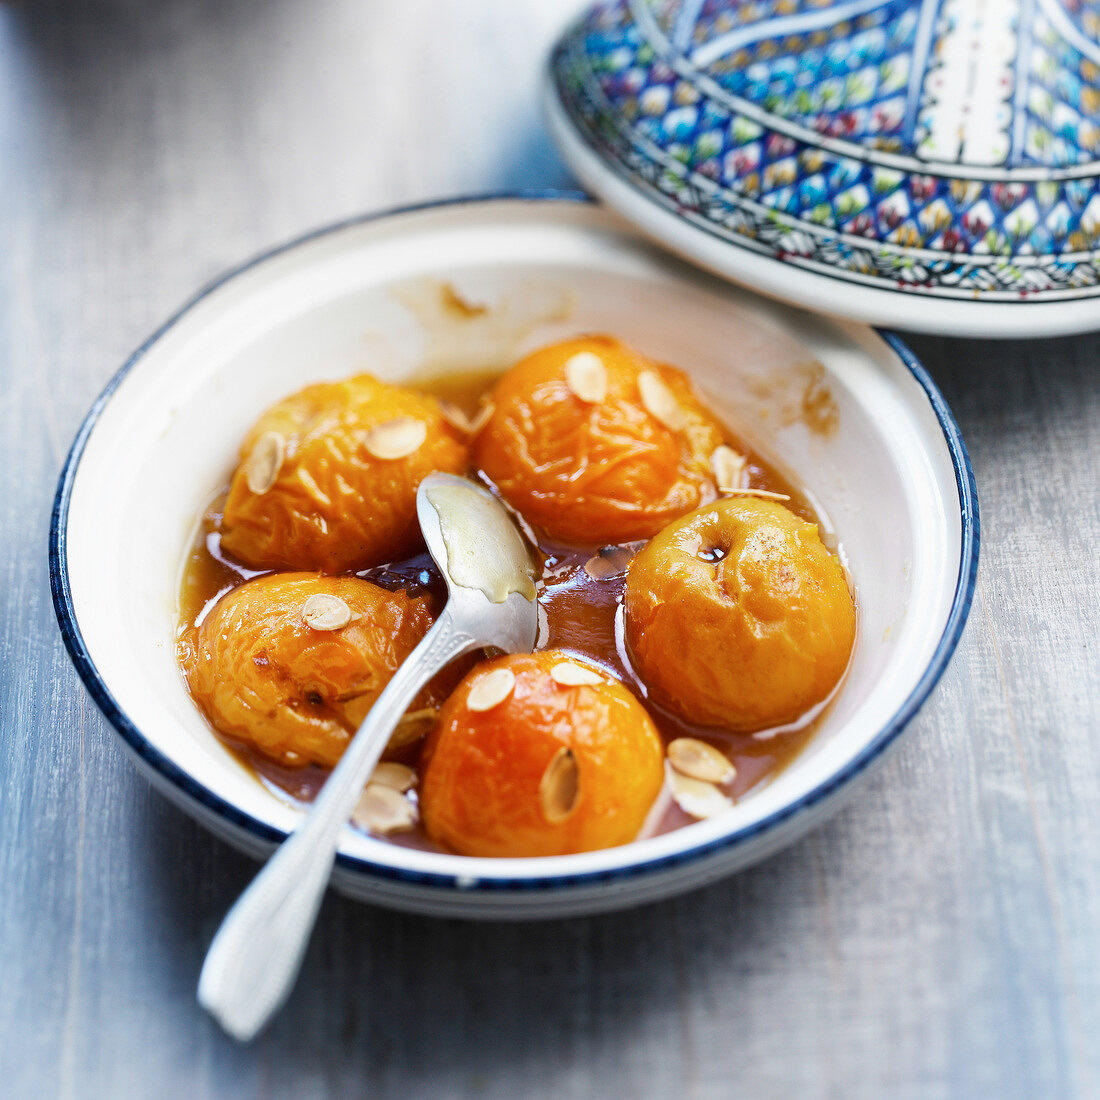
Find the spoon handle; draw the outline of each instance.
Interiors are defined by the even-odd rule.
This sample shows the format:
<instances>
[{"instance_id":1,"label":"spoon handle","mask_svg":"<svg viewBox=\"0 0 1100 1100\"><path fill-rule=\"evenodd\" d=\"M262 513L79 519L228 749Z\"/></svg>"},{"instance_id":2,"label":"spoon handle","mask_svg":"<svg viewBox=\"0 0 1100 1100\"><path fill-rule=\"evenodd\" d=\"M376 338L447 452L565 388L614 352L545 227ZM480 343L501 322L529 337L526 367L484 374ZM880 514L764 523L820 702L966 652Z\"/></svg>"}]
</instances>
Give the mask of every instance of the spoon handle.
<instances>
[{"instance_id":1,"label":"spoon handle","mask_svg":"<svg viewBox=\"0 0 1100 1100\"><path fill-rule=\"evenodd\" d=\"M383 690L327 780L304 821L268 861L225 918L208 951L199 982L197 998L231 1036L243 1041L252 1038L286 999L297 975L329 877L342 831L397 722L425 682L454 658L483 644L457 626L447 608Z\"/></svg>"}]
</instances>

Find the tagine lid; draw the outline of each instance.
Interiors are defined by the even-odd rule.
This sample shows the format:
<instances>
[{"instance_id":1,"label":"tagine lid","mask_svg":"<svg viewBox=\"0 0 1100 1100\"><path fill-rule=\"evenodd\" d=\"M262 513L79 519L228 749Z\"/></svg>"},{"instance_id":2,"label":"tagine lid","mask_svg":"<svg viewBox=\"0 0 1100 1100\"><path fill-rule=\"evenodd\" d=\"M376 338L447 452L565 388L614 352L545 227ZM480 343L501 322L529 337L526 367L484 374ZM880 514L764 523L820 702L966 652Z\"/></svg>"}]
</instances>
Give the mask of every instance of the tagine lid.
<instances>
[{"instance_id":1,"label":"tagine lid","mask_svg":"<svg viewBox=\"0 0 1100 1100\"><path fill-rule=\"evenodd\" d=\"M545 90L550 127L566 159L583 183L654 238L689 259L734 281L816 310L890 326L963 335L1018 336L1064 333L1100 327L1100 7L1097 0L807 0L610 0L591 9L566 31L551 54Z\"/></svg>"}]
</instances>

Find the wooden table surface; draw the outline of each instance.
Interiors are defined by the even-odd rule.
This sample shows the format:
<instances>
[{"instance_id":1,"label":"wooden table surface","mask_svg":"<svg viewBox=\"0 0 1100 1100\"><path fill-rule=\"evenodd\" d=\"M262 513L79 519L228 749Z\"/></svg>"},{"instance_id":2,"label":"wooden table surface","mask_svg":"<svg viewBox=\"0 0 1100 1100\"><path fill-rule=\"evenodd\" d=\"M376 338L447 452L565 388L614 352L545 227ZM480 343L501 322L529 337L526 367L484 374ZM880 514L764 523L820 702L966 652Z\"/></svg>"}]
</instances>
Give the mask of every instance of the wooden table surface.
<instances>
[{"instance_id":1,"label":"wooden table surface","mask_svg":"<svg viewBox=\"0 0 1100 1100\"><path fill-rule=\"evenodd\" d=\"M1100 336L1009 343L912 339L958 416L976 468L983 522L982 567L971 620L952 666L897 752L830 824L752 870L680 899L612 916L532 925L485 925L411 918L329 897L324 906L303 979L276 1025L250 1048L231 1043L194 1004L194 985L212 931L255 867L148 789L78 682L61 642L49 596L45 540L55 482L69 442L95 396L129 352L203 282L249 255L313 227L361 211L463 193L572 184L536 112L536 69L573 1L323 0L40 0L0 7L0 975L0 1095L14 1097L685 1097L1087 1097L1100 1095L1100 629Z\"/></svg>"}]
</instances>

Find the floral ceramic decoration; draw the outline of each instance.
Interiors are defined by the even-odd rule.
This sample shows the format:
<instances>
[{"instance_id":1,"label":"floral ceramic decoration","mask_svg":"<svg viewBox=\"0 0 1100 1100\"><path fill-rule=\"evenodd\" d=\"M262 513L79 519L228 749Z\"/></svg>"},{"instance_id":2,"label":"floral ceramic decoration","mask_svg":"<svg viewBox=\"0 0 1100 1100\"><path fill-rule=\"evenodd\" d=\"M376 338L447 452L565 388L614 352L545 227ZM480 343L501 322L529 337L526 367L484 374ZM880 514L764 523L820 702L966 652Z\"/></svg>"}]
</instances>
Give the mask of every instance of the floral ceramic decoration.
<instances>
[{"instance_id":1,"label":"floral ceramic decoration","mask_svg":"<svg viewBox=\"0 0 1100 1100\"><path fill-rule=\"evenodd\" d=\"M612 0L591 10L559 43L552 60L553 89L571 127L604 164L636 189L707 233L759 255L863 287L942 299L993 302L1078 301L1100 296L1100 0Z\"/></svg>"}]
</instances>

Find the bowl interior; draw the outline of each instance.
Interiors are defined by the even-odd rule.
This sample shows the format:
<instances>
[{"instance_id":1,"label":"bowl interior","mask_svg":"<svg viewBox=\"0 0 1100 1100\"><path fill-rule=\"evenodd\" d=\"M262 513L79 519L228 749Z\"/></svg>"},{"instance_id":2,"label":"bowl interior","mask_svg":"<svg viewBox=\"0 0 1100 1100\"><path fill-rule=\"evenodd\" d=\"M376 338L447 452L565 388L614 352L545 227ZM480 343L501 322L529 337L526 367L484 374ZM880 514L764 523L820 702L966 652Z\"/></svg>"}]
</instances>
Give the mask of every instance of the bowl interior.
<instances>
[{"instance_id":1,"label":"bowl interior","mask_svg":"<svg viewBox=\"0 0 1100 1100\"><path fill-rule=\"evenodd\" d=\"M376 865L485 880L595 871L662 857L756 825L842 773L890 721L932 660L948 617L959 575L961 532L958 493L950 453L924 390L886 344L869 329L825 320L730 289L654 251L613 215L585 203L503 200L433 208L350 224L306 240L249 266L196 300L139 355L99 413L75 471L67 520L67 565L73 613L99 678L146 742L197 784L262 827L290 830L301 812L264 789L217 740L189 699L175 661L176 599L182 563L197 517L230 473L243 432L268 404L310 382L366 370L393 381L508 362L528 348L573 334L606 331L691 372L722 416L808 489L840 539L860 608L859 636L848 678L808 749L777 778L740 801L726 816L619 849L547 860L475 860L399 848L347 829L341 853Z\"/></svg>"}]
</instances>

